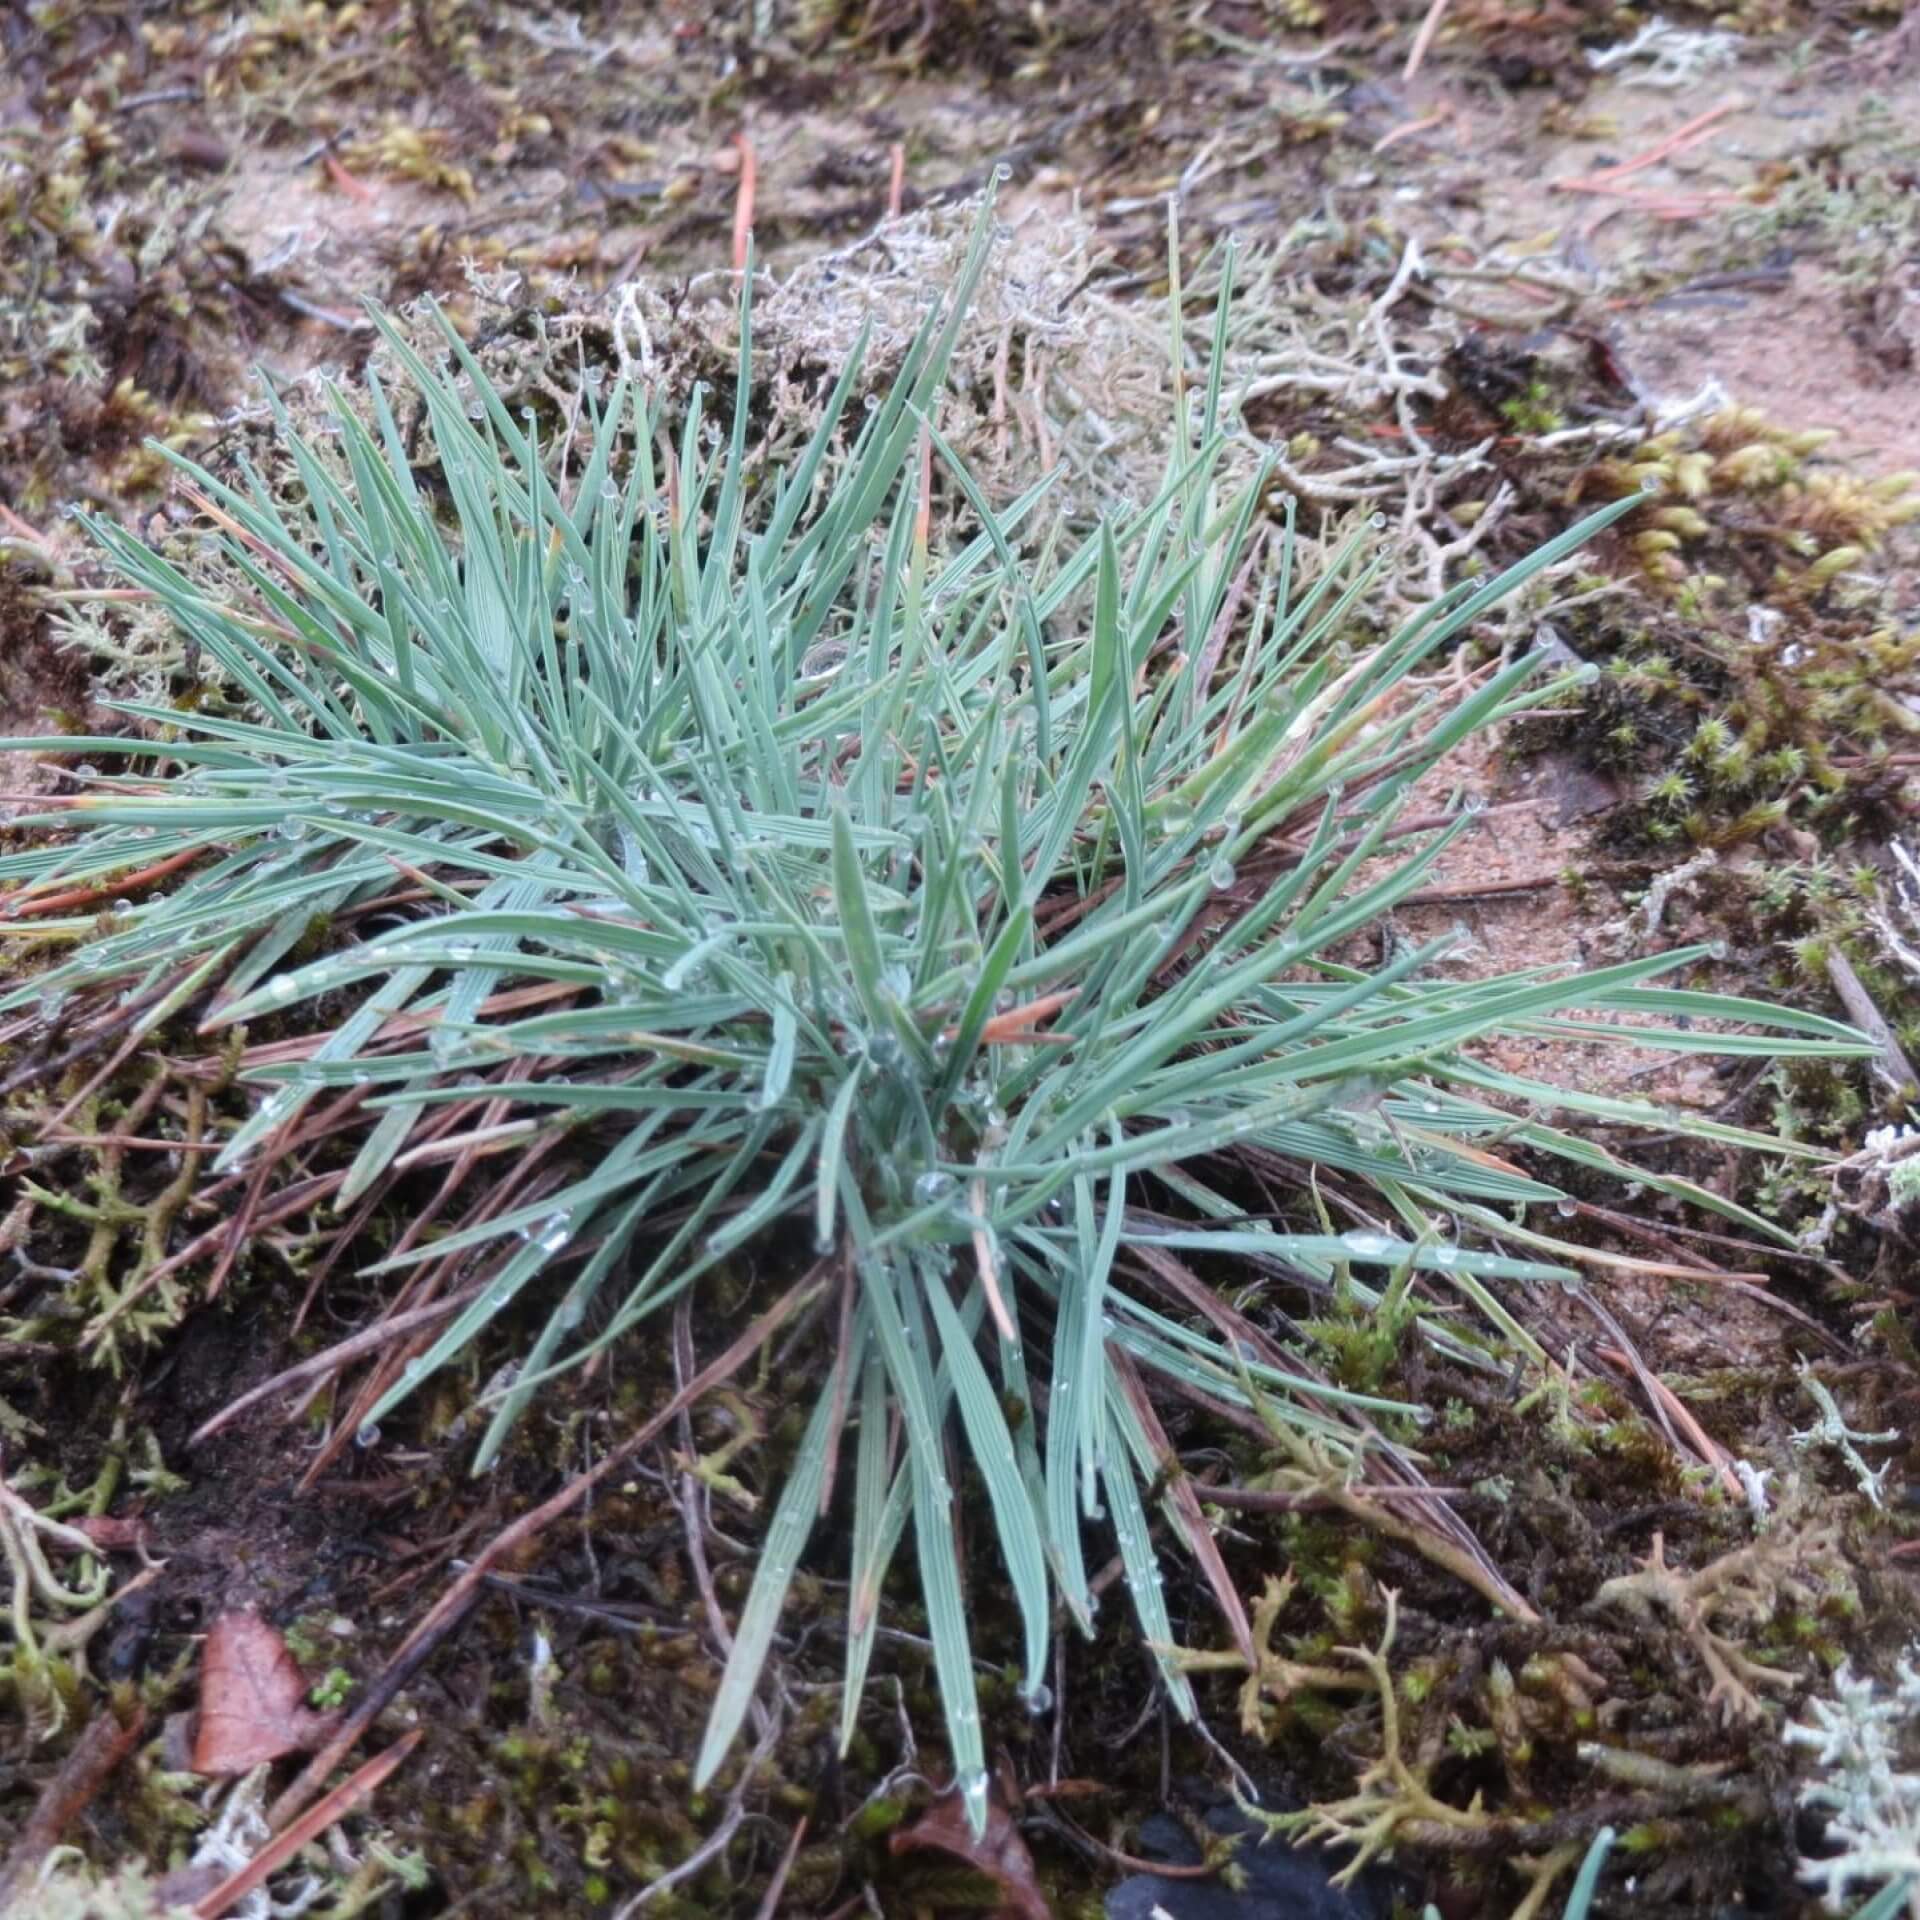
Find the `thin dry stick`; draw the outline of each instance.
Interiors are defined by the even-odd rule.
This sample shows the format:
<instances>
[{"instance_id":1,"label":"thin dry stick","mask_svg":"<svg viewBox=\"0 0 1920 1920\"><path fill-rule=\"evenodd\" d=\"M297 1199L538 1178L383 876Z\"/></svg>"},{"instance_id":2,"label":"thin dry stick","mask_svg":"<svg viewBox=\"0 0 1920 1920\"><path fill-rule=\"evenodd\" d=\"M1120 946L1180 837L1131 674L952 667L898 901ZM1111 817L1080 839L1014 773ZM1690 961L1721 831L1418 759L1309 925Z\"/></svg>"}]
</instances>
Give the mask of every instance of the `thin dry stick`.
<instances>
[{"instance_id":1,"label":"thin dry stick","mask_svg":"<svg viewBox=\"0 0 1920 1920\"><path fill-rule=\"evenodd\" d=\"M308 1805L326 1778L473 1604L494 1567L579 1503L594 1488L645 1449L694 1401L735 1374L814 1294L826 1263L811 1268L730 1346L634 1432L616 1445L596 1464L496 1536L422 1618L330 1740L268 1810L269 1827L282 1830Z\"/></svg>"},{"instance_id":2,"label":"thin dry stick","mask_svg":"<svg viewBox=\"0 0 1920 1920\"><path fill-rule=\"evenodd\" d=\"M1744 97L1734 96L1687 122L1652 147L1629 160L1583 175L1558 179L1550 183L1555 191L1607 192L1618 181L1698 144L1718 121L1748 105Z\"/></svg>"},{"instance_id":3,"label":"thin dry stick","mask_svg":"<svg viewBox=\"0 0 1920 1920\"><path fill-rule=\"evenodd\" d=\"M887 206L887 216L891 219L898 219L902 213L906 162L906 151L903 144L895 143L889 147L890 163L890 179Z\"/></svg>"},{"instance_id":4,"label":"thin dry stick","mask_svg":"<svg viewBox=\"0 0 1920 1920\"><path fill-rule=\"evenodd\" d=\"M1836 949L1831 949L1827 961L1828 976L1849 1017L1874 1041L1879 1051L1878 1067L1896 1093L1920 1085L1912 1064L1891 1027L1849 961Z\"/></svg>"},{"instance_id":5,"label":"thin dry stick","mask_svg":"<svg viewBox=\"0 0 1920 1920\"><path fill-rule=\"evenodd\" d=\"M808 1825L807 1816L802 1815L797 1824L760 1904L756 1912L755 1920L776 1920L780 1910L780 1899L806 1834Z\"/></svg>"},{"instance_id":6,"label":"thin dry stick","mask_svg":"<svg viewBox=\"0 0 1920 1920\"><path fill-rule=\"evenodd\" d=\"M617 1911L612 1920L628 1920L676 1887L693 1878L724 1854L745 1817L745 1794L763 1762L772 1751L782 1727L778 1716L770 1716L769 1723L728 1800L723 1818L710 1836L680 1864L656 1878Z\"/></svg>"},{"instance_id":7,"label":"thin dry stick","mask_svg":"<svg viewBox=\"0 0 1920 1920\"><path fill-rule=\"evenodd\" d=\"M1324 1510L1336 1504L1324 1495L1222 1485L1210 1482L1195 1484L1196 1498L1203 1498L1205 1503L1232 1510L1259 1513L1288 1513ZM1368 1499L1395 1498L1456 1498L1471 1492L1471 1488L1421 1485L1397 1486L1360 1485L1354 1490Z\"/></svg>"},{"instance_id":8,"label":"thin dry stick","mask_svg":"<svg viewBox=\"0 0 1920 1920\"><path fill-rule=\"evenodd\" d=\"M1402 897L1399 906L1410 907L1547 890L1561 885L1567 876L1566 869L1546 874L1440 885L1417 890Z\"/></svg>"},{"instance_id":9,"label":"thin dry stick","mask_svg":"<svg viewBox=\"0 0 1920 1920\"><path fill-rule=\"evenodd\" d=\"M306 1845L346 1815L358 1803L372 1794L419 1745L425 1730L415 1728L365 1764L300 1819L278 1834L245 1866L203 1898L193 1909L195 1920L216 1920L294 1857Z\"/></svg>"},{"instance_id":10,"label":"thin dry stick","mask_svg":"<svg viewBox=\"0 0 1920 1920\"><path fill-rule=\"evenodd\" d=\"M138 1743L146 1724L146 1710L136 1704L128 1721L122 1724L110 1710L97 1713L41 1794L0 1869L0 1916L27 1912L23 1900L36 1893L40 1866L72 1823L96 1796L103 1784Z\"/></svg>"},{"instance_id":11,"label":"thin dry stick","mask_svg":"<svg viewBox=\"0 0 1920 1920\"><path fill-rule=\"evenodd\" d=\"M207 849L195 846L149 866L107 882L28 899L17 905L19 893L0 903L0 918L15 919L85 910L106 901L124 898L152 887L200 859ZM20 890L21 894L31 893L29 888Z\"/></svg>"},{"instance_id":12,"label":"thin dry stick","mask_svg":"<svg viewBox=\"0 0 1920 1920\"><path fill-rule=\"evenodd\" d=\"M1445 108L1437 112L1395 126L1373 144L1371 152L1376 155L1384 152L1401 141L1445 124L1452 116L1452 108Z\"/></svg>"},{"instance_id":13,"label":"thin dry stick","mask_svg":"<svg viewBox=\"0 0 1920 1920\"><path fill-rule=\"evenodd\" d=\"M1403 71L1403 81L1410 81L1415 78L1435 38L1450 4L1450 0L1432 0L1418 30Z\"/></svg>"},{"instance_id":14,"label":"thin dry stick","mask_svg":"<svg viewBox=\"0 0 1920 1920\"><path fill-rule=\"evenodd\" d=\"M1669 1386L1656 1375L1647 1373L1646 1384L1671 1419L1680 1427L1706 1464L1712 1466L1720 1478L1723 1489L1732 1498L1742 1497L1742 1490L1728 1453L1706 1433L1692 1413ZM1631 1357L1613 1348L1600 1348L1602 1357L1631 1365Z\"/></svg>"}]
</instances>

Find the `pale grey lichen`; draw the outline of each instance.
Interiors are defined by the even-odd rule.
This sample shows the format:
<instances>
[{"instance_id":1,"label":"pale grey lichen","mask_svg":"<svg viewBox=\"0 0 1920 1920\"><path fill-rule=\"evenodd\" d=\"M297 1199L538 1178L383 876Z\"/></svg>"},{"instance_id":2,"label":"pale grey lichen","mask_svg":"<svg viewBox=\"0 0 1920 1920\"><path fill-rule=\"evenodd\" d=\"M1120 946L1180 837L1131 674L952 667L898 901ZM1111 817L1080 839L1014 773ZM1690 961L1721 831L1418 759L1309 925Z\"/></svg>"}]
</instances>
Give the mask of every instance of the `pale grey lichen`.
<instances>
[{"instance_id":1,"label":"pale grey lichen","mask_svg":"<svg viewBox=\"0 0 1920 1920\"><path fill-rule=\"evenodd\" d=\"M1920 1677L1913 1648L1897 1665L1895 1682L1889 1688L1843 1664L1833 1677L1831 1697L1810 1702L1810 1721L1786 1729L1788 1743L1811 1751L1819 1775L1801 1790L1801 1804L1827 1813L1826 1837L1839 1848L1831 1857L1802 1862L1802 1879L1819 1888L1830 1911L1841 1911L1851 1893L1907 1879L1920 1888L1920 1772L1903 1770L1920 1748Z\"/></svg>"},{"instance_id":2,"label":"pale grey lichen","mask_svg":"<svg viewBox=\"0 0 1920 1920\"><path fill-rule=\"evenodd\" d=\"M1889 1460L1874 1470L1858 1450L1861 1445L1893 1445L1904 1437L1896 1430L1869 1432L1852 1429L1829 1389L1815 1376L1809 1367L1802 1365L1801 1384L1820 1412L1811 1427L1792 1433L1791 1444L1801 1452L1824 1444L1837 1450L1852 1471L1863 1494L1874 1508L1885 1508L1883 1485L1893 1462Z\"/></svg>"}]
</instances>

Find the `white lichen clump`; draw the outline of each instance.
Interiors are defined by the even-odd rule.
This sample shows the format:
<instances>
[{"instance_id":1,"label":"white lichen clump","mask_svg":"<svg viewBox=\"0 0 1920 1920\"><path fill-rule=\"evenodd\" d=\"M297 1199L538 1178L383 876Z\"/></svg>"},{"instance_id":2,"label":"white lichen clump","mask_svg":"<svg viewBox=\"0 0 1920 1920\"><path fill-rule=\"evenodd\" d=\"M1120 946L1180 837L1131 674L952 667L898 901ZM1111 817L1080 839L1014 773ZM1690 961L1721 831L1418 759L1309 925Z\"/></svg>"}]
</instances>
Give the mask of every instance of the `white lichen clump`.
<instances>
[{"instance_id":1,"label":"white lichen clump","mask_svg":"<svg viewBox=\"0 0 1920 1920\"><path fill-rule=\"evenodd\" d=\"M1834 1676L1831 1698L1810 1703L1811 1722L1786 1729L1788 1742L1811 1751L1820 1776L1801 1790L1801 1803L1828 1813L1827 1836L1840 1850L1830 1858L1803 1861L1802 1878L1820 1889L1830 1910L1842 1911L1851 1892L1907 1879L1920 1888L1920 1772L1902 1770L1904 1760L1920 1745L1920 1674L1913 1663L1918 1647L1901 1660L1891 1690L1843 1665Z\"/></svg>"}]
</instances>

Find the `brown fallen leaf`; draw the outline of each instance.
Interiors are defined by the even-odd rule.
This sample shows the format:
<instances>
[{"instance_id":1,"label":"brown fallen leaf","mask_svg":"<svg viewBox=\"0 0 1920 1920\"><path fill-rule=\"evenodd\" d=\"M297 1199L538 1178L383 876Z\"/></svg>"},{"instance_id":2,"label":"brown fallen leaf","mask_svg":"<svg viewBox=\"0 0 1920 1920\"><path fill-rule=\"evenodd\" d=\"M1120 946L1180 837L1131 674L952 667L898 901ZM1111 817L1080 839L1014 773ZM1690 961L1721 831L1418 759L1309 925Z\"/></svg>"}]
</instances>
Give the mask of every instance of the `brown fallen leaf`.
<instances>
[{"instance_id":1,"label":"brown fallen leaf","mask_svg":"<svg viewBox=\"0 0 1920 1920\"><path fill-rule=\"evenodd\" d=\"M307 1706L308 1683L277 1630L252 1612L234 1612L220 1616L211 1627L204 1645L200 1712L192 1763L195 1772L211 1775L240 1773L290 1752L313 1747L325 1739L337 1716Z\"/></svg>"},{"instance_id":2,"label":"brown fallen leaf","mask_svg":"<svg viewBox=\"0 0 1920 1920\"><path fill-rule=\"evenodd\" d=\"M960 1794L952 1791L935 1802L913 1826L893 1833L889 1848L896 1854L926 1847L955 1856L996 1881L1003 1895L995 1920L1048 1920L1052 1911L1038 1886L1032 1857L1014 1822L997 1797L989 1800L985 1832L977 1839L968 1823Z\"/></svg>"},{"instance_id":3,"label":"brown fallen leaf","mask_svg":"<svg viewBox=\"0 0 1920 1920\"><path fill-rule=\"evenodd\" d=\"M68 1523L76 1532L83 1533L99 1549L109 1552L137 1550L148 1545L151 1538L151 1523L143 1516L90 1516L78 1518Z\"/></svg>"}]
</instances>

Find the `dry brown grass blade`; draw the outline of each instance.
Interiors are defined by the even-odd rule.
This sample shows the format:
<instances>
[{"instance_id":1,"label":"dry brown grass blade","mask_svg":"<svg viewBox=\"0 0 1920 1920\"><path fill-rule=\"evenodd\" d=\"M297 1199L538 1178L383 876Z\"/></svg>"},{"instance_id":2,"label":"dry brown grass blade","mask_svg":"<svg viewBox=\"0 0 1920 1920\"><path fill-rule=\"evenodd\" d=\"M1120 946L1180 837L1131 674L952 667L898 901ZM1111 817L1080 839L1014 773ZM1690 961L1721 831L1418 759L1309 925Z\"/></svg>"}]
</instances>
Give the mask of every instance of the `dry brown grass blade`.
<instances>
[{"instance_id":1,"label":"dry brown grass blade","mask_svg":"<svg viewBox=\"0 0 1920 1920\"><path fill-rule=\"evenodd\" d=\"M1452 0L1431 0L1411 47L1402 75L1404 81L1412 81L1417 75L1448 11Z\"/></svg>"},{"instance_id":2,"label":"dry brown grass blade","mask_svg":"<svg viewBox=\"0 0 1920 1920\"><path fill-rule=\"evenodd\" d=\"M190 848L151 865L106 882L25 900L23 904L15 904L21 895L13 894L0 903L0 919L17 919L81 911L149 889L194 863L206 849Z\"/></svg>"},{"instance_id":3,"label":"dry brown grass blade","mask_svg":"<svg viewBox=\"0 0 1920 1920\"><path fill-rule=\"evenodd\" d=\"M1336 1505L1373 1528L1409 1546L1477 1591L1497 1610L1523 1622L1536 1622L1540 1615L1508 1579L1461 1517L1428 1486L1415 1464L1362 1416L1349 1413L1348 1420L1362 1444L1360 1457L1371 1480L1398 1490L1392 1511L1369 1499L1369 1485L1329 1484L1315 1488ZM1254 1354L1265 1365L1320 1385L1323 1378L1297 1355L1287 1353L1163 1248L1137 1240L1128 1251L1164 1292L1210 1322L1224 1336L1231 1350ZM1277 1442L1286 1434L1263 1423L1263 1429Z\"/></svg>"},{"instance_id":4,"label":"dry brown grass blade","mask_svg":"<svg viewBox=\"0 0 1920 1920\"><path fill-rule=\"evenodd\" d=\"M196 1920L215 1920L261 1885L317 1836L327 1830L383 1784L424 1738L424 1730L415 1728L365 1764L300 1819L276 1835L253 1860L201 1900L193 1910Z\"/></svg>"},{"instance_id":5,"label":"dry brown grass blade","mask_svg":"<svg viewBox=\"0 0 1920 1920\"><path fill-rule=\"evenodd\" d=\"M1167 1492L1177 1512L1188 1548L1201 1568L1236 1646L1251 1666L1255 1660L1252 1629L1237 1588L1216 1544L1193 1484L1178 1463L1178 1458L1131 1358L1117 1346L1109 1346L1109 1355L1123 1390L1168 1479Z\"/></svg>"},{"instance_id":6,"label":"dry brown grass blade","mask_svg":"<svg viewBox=\"0 0 1920 1920\"><path fill-rule=\"evenodd\" d=\"M234 1399L195 1430L187 1442L190 1450L215 1436L247 1410L280 1393L303 1388L362 1357L392 1343L397 1338L436 1325L477 1295L485 1283L477 1282L466 1290L388 1317L344 1341L285 1370Z\"/></svg>"}]
</instances>

